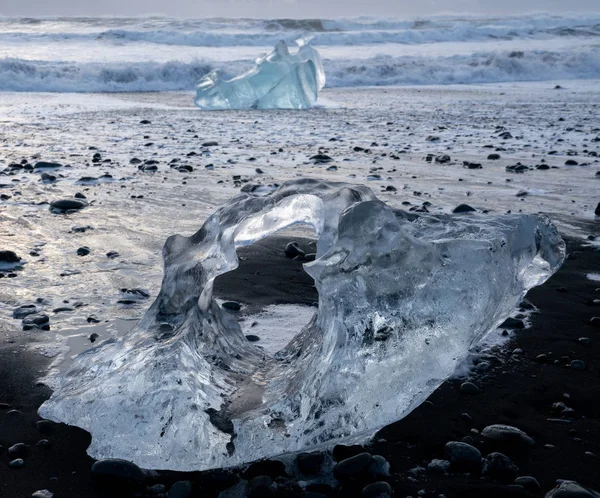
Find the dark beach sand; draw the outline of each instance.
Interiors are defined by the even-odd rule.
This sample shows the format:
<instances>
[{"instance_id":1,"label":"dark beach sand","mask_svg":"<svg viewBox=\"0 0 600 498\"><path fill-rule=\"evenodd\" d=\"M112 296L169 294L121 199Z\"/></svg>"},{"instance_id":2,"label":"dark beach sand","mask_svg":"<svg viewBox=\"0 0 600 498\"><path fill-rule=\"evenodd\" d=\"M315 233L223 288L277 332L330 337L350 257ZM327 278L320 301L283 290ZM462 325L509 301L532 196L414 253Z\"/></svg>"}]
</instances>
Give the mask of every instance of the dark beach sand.
<instances>
[{"instance_id":1,"label":"dark beach sand","mask_svg":"<svg viewBox=\"0 0 600 498\"><path fill-rule=\"evenodd\" d=\"M600 307L588 303L600 297L600 283L589 280L585 275L600 268L600 253L573 240L567 240L569 257L560 271L544 285L531 291L527 297L540 311L533 319L533 327L516 333L503 352L490 359L492 369L473 380L482 390L475 397L461 394L458 380L446 381L425 403L406 418L381 430L366 451L384 456L390 462L392 476L388 479L397 497L416 496L419 490L426 490L425 496L454 498L481 497L542 496L554 486L556 479L571 479L598 490L600 486L600 330L589 325L590 317L600 315ZM0 410L0 497L27 498L36 490L49 489L58 497L81 498L112 497L117 495L96 490L88 472L94 461L84 453L91 437L83 430L54 423L50 434L43 434L36 428L37 408L51 393L36 380L47 364L46 358L23 347L33 336L25 336L0 324L0 402L11 406ZM317 298L311 279L302 270L300 262L290 260L283 255L284 240L274 237L239 252L243 259L237 271L219 278L215 287L215 296L250 303L253 312L268 304L285 303L313 304ZM516 426L535 438L536 444L529 451L505 449L520 470L518 475L534 476L541 484L541 492L529 494L501 483L462 474L438 475L427 472L412 475L409 471L436 458L444 458L444 443L471 435L484 456L492 450L470 429L481 429L496 422ZM168 486L177 480L190 479L194 482L193 496L207 498L234 484L238 478L235 471L220 471L191 474L159 473L148 479L148 485L162 483ZM29 446L23 469L8 468L7 447L20 442ZM576 410L576 419L566 422L548 421L561 416L552 413L551 405L560 401ZM328 496L345 497L361 496L361 486L332 492L320 487ZM336 458L346 457L366 450L362 447L338 447L333 451ZM572 370L568 365L573 359L584 360L586 370ZM41 448L35 445L42 437L50 440L51 448ZM540 363L535 357L550 353L548 362ZM460 417L466 412L474 419L468 424ZM587 346L577 340L589 336L591 343ZM523 354L510 354L516 348L522 348ZM289 494L280 494L276 496L304 496Z\"/></svg>"}]
</instances>

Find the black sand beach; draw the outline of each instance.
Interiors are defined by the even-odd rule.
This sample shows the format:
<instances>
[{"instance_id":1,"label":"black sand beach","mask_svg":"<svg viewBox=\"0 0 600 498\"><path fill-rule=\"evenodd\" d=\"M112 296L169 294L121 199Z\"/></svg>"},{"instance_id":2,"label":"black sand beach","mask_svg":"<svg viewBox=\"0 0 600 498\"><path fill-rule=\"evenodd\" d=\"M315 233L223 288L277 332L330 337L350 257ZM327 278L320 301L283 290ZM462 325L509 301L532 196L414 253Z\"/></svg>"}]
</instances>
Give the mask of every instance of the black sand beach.
<instances>
[{"instance_id":1,"label":"black sand beach","mask_svg":"<svg viewBox=\"0 0 600 498\"><path fill-rule=\"evenodd\" d=\"M593 489L600 487L600 370L599 329L590 323L590 318L600 315L600 284L585 277L599 268L599 252L580 240L566 239L568 255L564 265L547 283L531 291L526 299L540 311L532 316L532 328L514 331L509 342L480 361L470 380L480 389L475 395L461 393L462 379L447 380L427 401L406 418L381 430L366 447L335 446L332 456L339 460L364 452L383 456L390 464L390 477L384 477L398 497L416 496L457 498L543 496L555 486L558 479L574 480ZM123 485L104 492L92 481L90 469L94 461L84 453L91 437L80 429L54 423L40 424L37 409L51 391L37 382L48 360L26 348L36 337L1 325L0 359L0 496L9 498L26 497L46 488L56 497L87 498L118 496ZM285 238L273 237L240 251L241 263L239 269L216 280L215 296L249 303L257 309L272 303L313 304L317 297L310 278L302 271L301 262L284 257ZM175 481L191 480L193 497L214 497L240 480L268 474L278 485L255 489L253 496L362 497L362 489L370 480L359 478L342 486L331 478L329 484L314 484L302 491L296 483L304 477L300 474L285 478L282 464L263 462L239 469L199 473L147 472L145 486L136 493L128 491L123 496L166 496L166 492ZM474 472L437 473L426 468L433 459L445 459L444 447L448 441L466 441L486 455L500 450L519 468L497 473L493 478ZM481 436L482 429L495 423L518 427L536 442L531 446L520 443L495 443ZM17 443L26 444L22 468L9 468L8 448ZM515 477L533 476L541 488L514 485Z\"/></svg>"}]
</instances>

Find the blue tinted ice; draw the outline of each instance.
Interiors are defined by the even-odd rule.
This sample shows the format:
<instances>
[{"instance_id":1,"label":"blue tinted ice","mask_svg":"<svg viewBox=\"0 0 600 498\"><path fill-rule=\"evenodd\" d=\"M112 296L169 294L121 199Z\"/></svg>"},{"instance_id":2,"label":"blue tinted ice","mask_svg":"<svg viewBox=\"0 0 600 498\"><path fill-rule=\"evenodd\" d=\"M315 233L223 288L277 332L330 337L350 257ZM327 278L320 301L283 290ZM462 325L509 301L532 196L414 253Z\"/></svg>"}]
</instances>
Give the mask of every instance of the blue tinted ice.
<instances>
[{"instance_id":1,"label":"blue tinted ice","mask_svg":"<svg viewBox=\"0 0 600 498\"><path fill-rule=\"evenodd\" d=\"M325 75L320 55L317 50L302 40L298 40L298 52L290 53L285 41L280 41L271 53L258 58L254 67L248 71L228 80L222 78L219 71L214 71L203 77L197 85L195 103L199 108L208 110L243 109L253 108L258 109L307 109L316 103L318 94L325 84Z\"/></svg>"},{"instance_id":2,"label":"blue tinted ice","mask_svg":"<svg viewBox=\"0 0 600 498\"><path fill-rule=\"evenodd\" d=\"M143 467L188 471L237 465L257 459L339 443L364 441L382 427L407 415L433 392L468 355L470 348L507 318L530 288L541 284L561 266L566 248L552 223L545 216L461 214L447 215L416 214L392 209L363 186L303 179L287 182L271 193L243 192L212 214L194 236L169 236L163 250L164 276L159 296L136 327L123 338L104 341L76 357L71 368L56 380L52 397L39 408L43 417L81 427L93 435L88 452L95 458L117 457L133 461ZM238 267L236 250L294 224L312 225L317 235L317 258L303 267L314 278L320 304L313 318L285 348L273 356L245 339L237 320L217 304L211 295L215 278Z\"/></svg>"}]
</instances>

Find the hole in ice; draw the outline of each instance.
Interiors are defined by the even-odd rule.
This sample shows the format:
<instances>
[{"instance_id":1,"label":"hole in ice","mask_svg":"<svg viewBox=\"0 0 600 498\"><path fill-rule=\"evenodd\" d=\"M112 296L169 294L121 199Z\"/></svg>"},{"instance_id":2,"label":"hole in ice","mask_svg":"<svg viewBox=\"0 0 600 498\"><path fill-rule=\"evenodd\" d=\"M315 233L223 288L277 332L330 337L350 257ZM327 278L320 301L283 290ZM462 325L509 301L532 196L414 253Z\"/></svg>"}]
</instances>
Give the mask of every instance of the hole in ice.
<instances>
[{"instance_id":1,"label":"hole in ice","mask_svg":"<svg viewBox=\"0 0 600 498\"><path fill-rule=\"evenodd\" d=\"M318 298L313 279L302 269L305 261L288 258L283 250L290 241L296 241L304 252L308 254L316 251L316 235L313 230L307 227L286 230L261 240L252 245L238 248L239 268L215 278L214 295L221 303L232 301L242 304L240 311L230 311L237 318L245 336L272 355L284 348L290 341L310 320L317 310Z\"/></svg>"}]
</instances>

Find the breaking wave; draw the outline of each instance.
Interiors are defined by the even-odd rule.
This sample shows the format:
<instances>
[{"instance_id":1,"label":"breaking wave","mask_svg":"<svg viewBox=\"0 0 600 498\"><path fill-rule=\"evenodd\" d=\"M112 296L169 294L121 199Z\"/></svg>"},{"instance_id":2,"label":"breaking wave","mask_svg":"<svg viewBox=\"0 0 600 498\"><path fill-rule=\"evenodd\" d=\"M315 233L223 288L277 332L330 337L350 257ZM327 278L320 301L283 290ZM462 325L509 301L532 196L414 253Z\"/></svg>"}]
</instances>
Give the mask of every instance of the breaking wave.
<instances>
[{"instance_id":1,"label":"breaking wave","mask_svg":"<svg viewBox=\"0 0 600 498\"><path fill-rule=\"evenodd\" d=\"M483 53L445 57L403 57L377 56L367 59L337 59L324 61L328 87L403 85L494 83L516 81L539 81L600 78L600 47L592 47L585 51L558 52L546 51ZM189 63L177 61L162 63L153 62L123 63L116 62L102 63L30 61L19 59L0 59L0 91L75 92L122 92L192 90L199 79L214 68L212 62L198 60ZM236 74L252 65L247 61L235 61L223 65L230 74Z\"/></svg>"}]
</instances>

